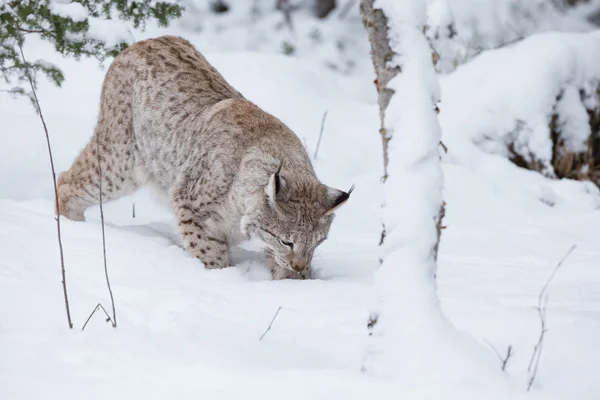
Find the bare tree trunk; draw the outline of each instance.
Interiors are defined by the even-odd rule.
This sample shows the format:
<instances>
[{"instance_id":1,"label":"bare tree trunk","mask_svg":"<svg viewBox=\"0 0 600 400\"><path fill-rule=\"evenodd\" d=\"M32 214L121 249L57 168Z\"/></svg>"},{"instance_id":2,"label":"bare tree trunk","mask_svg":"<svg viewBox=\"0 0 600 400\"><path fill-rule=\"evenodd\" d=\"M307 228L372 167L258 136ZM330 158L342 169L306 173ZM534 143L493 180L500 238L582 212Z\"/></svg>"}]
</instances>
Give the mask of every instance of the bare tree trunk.
<instances>
[{"instance_id":1,"label":"bare tree trunk","mask_svg":"<svg viewBox=\"0 0 600 400\"><path fill-rule=\"evenodd\" d=\"M437 252L442 228L441 222L444 212L442 193L443 182L438 145L441 133L436 114L439 91L435 74L431 49L426 37L424 4L417 0L410 4L410 0L404 1L407 11L392 1L360 0L360 11L371 45L371 56L376 76L375 85L377 90L380 115L380 132L383 150L383 164L384 203L382 207L382 231L380 245L380 265L375 274L375 286L379 303L369 319L368 326L372 339L364 367L365 371L378 375L396 375L407 372L408 365L404 359L421 347L420 338L428 334L432 327L444 324L446 320L438 304L435 280ZM438 346L448 339L435 332L430 339L432 347ZM390 22L384 10L375 7L374 2L379 7L386 7L397 20ZM412 14L413 9L424 11L417 17ZM420 321L412 322L415 313L422 317ZM411 320L410 329L404 325Z\"/></svg>"},{"instance_id":2,"label":"bare tree trunk","mask_svg":"<svg viewBox=\"0 0 600 400\"><path fill-rule=\"evenodd\" d=\"M374 0L362 0L360 3L360 10L364 26L367 31L371 47L371 55L376 75L375 85L378 93L378 99L380 114L380 131L383 149L384 174L382 179L385 184L388 176L388 147L389 137L385 127L385 111L389 103L394 91L387 86L391 79L401 72L401 68L397 66L391 66L389 62L393 59L394 53L389 45L387 19L382 10L373 8Z\"/></svg>"},{"instance_id":3,"label":"bare tree trunk","mask_svg":"<svg viewBox=\"0 0 600 400\"><path fill-rule=\"evenodd\" d=\"M389 82L395 77L402 72L401 67L390 63L396 55L389 45L388 24L388 20L382 10L373 7L374 0L361 0L360 5L360 10L364 26L367 31L371 47L371 56L376 74L375 84L378 94L378 99L380 114L380 131L382 142L383 152L384 174L381 180L385 183L388 177L388 166L389 162L388 145L391 138L394 132L389 132L385 122L385 113L391 99L394 94L394 90L388 87ZM437 258L438 249L442 228L443 230L442 220L445 214L445 203L442 202L439 213L436 219L437 240L432 248L435 260ZM384 220L380 244L383 245L386 236L385 229L385 222ZM432 103L432 110L439 111L436 105ZM435 52L432 56L432 62L436 64Z\"/></svg>"},{"instance_id":4,"label":"bare tree trunk","mask_svg":"<svg viewBox=\"0 0 600 400\"><path fill-rule=\"evenodd\" d=\"M440 156L441 130L437 117L440 90L432 60L432 50L425 34L429 3L424 0L361 0L360 9L372 48L371 54L377 78L375 82L379 99L384 166L382 220L384 224L380 246L380 264L374 273L375 301L368 323L369 339L362 368L365 373L387 379L419 393L433 384L437 393L450 393L461 398L485 398L491 390L502 391L506 386L498 371L496 360L476 341L455 329L441 309L436 285L437 253L442 229L441 220L444 214L443 179Z\"/></svg>"}]
</instances>

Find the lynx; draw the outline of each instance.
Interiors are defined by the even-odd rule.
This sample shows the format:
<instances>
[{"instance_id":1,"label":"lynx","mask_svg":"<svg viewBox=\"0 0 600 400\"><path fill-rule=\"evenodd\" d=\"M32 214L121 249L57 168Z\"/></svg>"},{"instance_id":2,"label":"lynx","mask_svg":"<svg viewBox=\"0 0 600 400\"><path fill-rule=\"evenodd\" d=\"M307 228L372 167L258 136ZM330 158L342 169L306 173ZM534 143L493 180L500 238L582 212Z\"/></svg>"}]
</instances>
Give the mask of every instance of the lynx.
<instances>
[{"instance_id":1,"label":"lynx","mask_svg":"<svg viewBox=\"0 0 600 400\"><path fill-rule=\"evenodd\" d=\"M115 58L108 70L103 83L99 116L93 137L68 170L59 175L57 213L75 221L84 221L84 210L99 203L101 187L103 201L109 201L132 193L142 185L150 185L168 197L176 216L185 249L210 269L231 266L230 247L244 239L259 240L263 247L274 279L304 279L312 277L311 261L315 250L327 237L336 209L348 200L350 193L328 187L318 180L302 143L287 126L246 99L227 82L189 42L179 37L166 36L135 43Z\"/></svg>"}]
</instances>

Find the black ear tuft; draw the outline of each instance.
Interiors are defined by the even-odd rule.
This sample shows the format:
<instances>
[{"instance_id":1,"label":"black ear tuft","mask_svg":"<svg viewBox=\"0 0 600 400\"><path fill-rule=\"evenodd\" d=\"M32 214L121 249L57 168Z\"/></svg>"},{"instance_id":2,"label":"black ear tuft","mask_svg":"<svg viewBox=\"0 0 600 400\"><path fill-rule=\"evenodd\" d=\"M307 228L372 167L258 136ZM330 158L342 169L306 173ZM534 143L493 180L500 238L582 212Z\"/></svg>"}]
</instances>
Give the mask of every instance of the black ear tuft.
<instances>
[{"instance_id":1,"label":"black ear tuft","mask_svg":"<svg viewBox=\"0 0 600 400\"><path fill-rule=\"evenodd\" d=\"M341 204L349 199L350 195L353 191L354 189L354 185L352 185L352 186L348 192L341 192L341 193L336 199L333 206L334 208Z\"/></svg>"},{"instance_id":2,"label":"black ear tuft","mask_svg":"<svg viewBox=\"0 0 600 400\"><path fill-rule=\"evenodd\" d=\"M348 198L353 191L354 191L355 187L355 185L353 184L347 193L348 194Z\"/></svg>"},{"instance_id":3,"label":"black ear tuft","mask_svg":"<svg viewBox=\"0 0 600 400\"><path fill-rule=\"evenodd\" d=\"M348 200L349 196L349 193L343 192L334 200L333 207L336 207L347 200Z\"/></svg>"},{"instance_id":4,"label":"black ear tuft","mask_svg":"<svg viewBox=\"0 0 600 400\"><path fill-rule=\"evenodd\" d=\"M281 187L280 176L280 172L282 167L282 163L280 163L280 165L276 173L275 174L275 194L277 195L279 192Z\"/></svg>"},{"instance_id":5,"label":"black ear tuft","mask_svg":"<svg viewBox=\"0 0 600 400\"><path fill-rule=\"evenodd\" d=\"M354 184L347 193L336 189L328 188L330 205L328 207L328 211L326 211L325 215L329 215L336 211L340 207L349 199L350 195L354 189Z\"/></svg>"}]
</instances>

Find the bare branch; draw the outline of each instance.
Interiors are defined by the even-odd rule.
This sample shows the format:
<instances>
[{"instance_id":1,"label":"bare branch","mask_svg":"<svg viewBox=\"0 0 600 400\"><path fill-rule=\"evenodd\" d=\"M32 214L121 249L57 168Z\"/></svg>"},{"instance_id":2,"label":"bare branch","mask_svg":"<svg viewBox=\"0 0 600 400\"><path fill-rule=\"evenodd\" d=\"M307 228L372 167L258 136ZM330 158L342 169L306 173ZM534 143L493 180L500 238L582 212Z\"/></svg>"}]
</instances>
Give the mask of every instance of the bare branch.
<instances>
[{"instance_id":1,"label":"bare branch","mask_svg":"<svg viewBox=\"0 0 600 400\"><path fill-rule=\"evenodd\" d=\"M357 0L348 0L341 10L339 14L338 13L338 18L339 20L343 20L347 15L352 8L356 5Z\"/></svg>"},{"instance_id":2,"label":"bare branch","mask_svg":"<svg viewBox=\"0 0 600 400\"><path fill-rule=\"evenodd\" d=\"M98 303L87 319L82 328L81 331L83 331L94 314L100 309L104 312L107 318L106 317L106 322L111 322L113 326L113 327L117 325L113 322L111 318L101 303Z\"/></svg>"},{"instance_id":3,"label":"bare branch","mask_svg":"<svg viewBox=\"0 0 600 400\"><path fill-rule=\"evenodd\" d=\"M102 236L103 258L105 274L106 281L110 296L112 308L112 316L113 316L111 321L113 328L117 328L117 323L115 306L114 299L109 278L107 266L106 253L105 230L105 226L103 210L102 177L102 172L100 160L101 160L100 154L99 133L96 135L97 159L99 178L99 202L101 222Z\"/></svg>"},{"instance_id":4,"label":"bare branch","mask_svg":"<svg viewBox=\"0 0 600 400\"><path fill-rule=\"evenodd\" d=\"M484 338L485 343L491 348L498 358L498 359L502 361L503 359L500 353L499 352L493 344L486 339Z\"/></svg>"},{"instance_id":5,"label":"bare branch","mask_svg":"<svg viewBox=\"0 0 600 400\"><path fill-rule=\"evenodd\" d=\"M55 219L57 226L57 234L60 257L63 293L69 329L73 329L73 324L71 318L67 289L65 268L64 261L64 254L62 244L62 240L60 220L60 214L58 208L58 192L56 179L56 175L48 130L36 92L32 77L28 67L27 66L28 64L24 55L22 44L22 40L19 36L17 42L24 65L25 72L31 88L34 102L45 132L47 145L51 168L54 188L55 200L57 215Z\"/></svg>"},{"instance_id":6,"label":"bare branch","mask_svg":"<svg viewBox=\"0 0 600 400\"><path fill-rule=\"evenodd\" d=\"M277 0L276 9L281 11L284 17L284 20L291 34L295 36L295 31L291 15L291 13L294 9L294 7L289 0Z\"/></svg>"},{"instance_id":7,"label":"bare branch","mask_svg":"<svg viewBox=\"0 0 600 400\"><path fill-rule=\"evenodd\" d=\"M34 30L27 29L19 27L18 30L23 33L45 33L48 32L40 29Z\"/></svg>"},{"instance_id":8,"label":"bare branch","mask_svg":"<svg viewBox=\"0 0 600 400\"><path fill-rule=\"evenodd\" d=\"M31 34L36 33L34 34L39 34L49 36L55 39L56 41L56 36L54 32L43 29L28 29L20 27L17 27L17 29L20 33L24 35Z\"/></svg>"},{"instance_id":9,"label":"bare branch","mask_svg":"<svg viewBox=\"0 0 600 400\"><path fill-rule=\"evenodd\" d=\"M314 158L316 161L318 153L323 134L325 121L327 116L328 111L325 111L322 118L321 126L317 144L316 147L314 155Z\"/></svg>"},{"instance_id":10,"label":"bare branch","mask_svg":"<svg viewBox=\"0 0 600 400\"><path fill-rule=\"evenodd\" d=\"M258 340L261 341L266 335L270 330L278 314L282 308L282 306L279 306L272 319L268 327Z\"/></svg>"},{"instance_id":11,"label":"bare branch","mask_svg":"<svg viewBox=\"0 0 600 400\"><path fill-rule=\"evenodd\" d=\"M505 371L508 362L510 358L514 353L512 351L512 345L507 346L507 352L505 356L502 356L498 350L486 339L484 339L484 340L493 351L496 355L502 364L502 368L501 366L502 371Z\"/></svg>"},{"instance_id":12,"label":"bare branch","mask_svg":"<svg viewBox=\"0 0 600 400\"><path fill-rule=\"evenodd\" d=\"M440 145L444 151L444 153L448 153L448 149L446 145L440 140L439 145L440 143Z\"/></svg>"},{"instance_id":13,"label":"bare branch","mask_svg":"<svg viewBox=\"0 0 600 400\"><path fill-rule=\"evenodd\" d=\"M542 307L542 302L543 298L547 291L549 285L554 278L558 270L574 250L575 250L577 246L578 245L574 244L563 257L556 266L543 287L538 297L538 306Z\"/></svg>"},{"instance_id":14,"label":"bare branch","mask_svg":"<svg viewBox=\"0 0 600 400\"><path fill-rule=\"evenodd\" d=\"M540 361L544 338L547 331L546 322L546 309L548 298L546 293L549 285L555 276L558 270L577 246L574 244L556 266L544 285L538 297L538 306L534 308L537 310L540 321L540 335L533 351L528 367L527 371L532 373L531 374L528 382L527 391L529 391L535 381Z\"/></svg>"},{"instance_id":15,"label":"bare branch","mask_svg":"<svg viewBox=\"0 0 600 400\"><path fill-rule=\"evenodd\" d=\"M507 349L507 353L505 357L502 362L502 371L505 371L507 364L510 358L514 353L512 351L512 347L510 344Z\"/></svg>"}]
</instances>

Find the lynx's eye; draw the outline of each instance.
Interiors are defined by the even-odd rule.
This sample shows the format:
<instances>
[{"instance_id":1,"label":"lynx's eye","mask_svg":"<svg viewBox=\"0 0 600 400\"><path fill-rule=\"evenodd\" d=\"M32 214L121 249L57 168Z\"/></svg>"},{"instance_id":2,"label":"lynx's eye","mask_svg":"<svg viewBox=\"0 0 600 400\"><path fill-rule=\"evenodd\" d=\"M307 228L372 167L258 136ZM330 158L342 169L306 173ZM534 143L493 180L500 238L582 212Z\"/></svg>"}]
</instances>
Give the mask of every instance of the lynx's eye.
<instances>
[{"instance_id":1,"label":"lynx's eye","mask_svg":"<svg viewBox=\"0 0 600 400\"><path fill-rule=\"evenodd\" d=\"M279 239L280 244L284 246L289 247L290 249L294 249L292 248L294 247L292 242L285 241L281 239Z\"/></svg>"}]
</instances>

